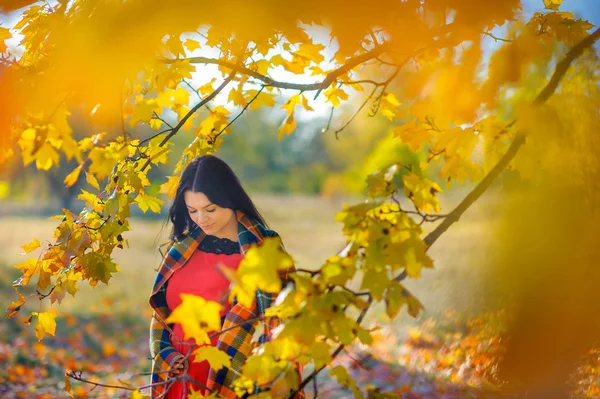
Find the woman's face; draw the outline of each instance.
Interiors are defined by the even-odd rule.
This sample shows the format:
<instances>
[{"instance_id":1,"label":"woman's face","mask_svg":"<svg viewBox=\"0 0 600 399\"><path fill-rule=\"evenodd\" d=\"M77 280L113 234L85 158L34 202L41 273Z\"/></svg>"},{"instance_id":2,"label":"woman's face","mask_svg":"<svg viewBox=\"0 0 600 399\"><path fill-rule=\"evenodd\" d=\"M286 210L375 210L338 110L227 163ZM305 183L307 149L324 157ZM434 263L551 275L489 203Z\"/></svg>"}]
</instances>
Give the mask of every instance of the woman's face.
<instances>
[{"instance_id":1,"label":"woman's face","mask_svg":"<svg viewBox=\"0 0 600 399\"><path fill-rule=\"evenodd\" d=\"M237 237L237 221L234 210L227 208L223 208L215 204L211 203L207 196L200 192L194 192L187 190L184 194L184 199L190 218L207 234L223 238L223 237L232 239Z\"/></svg>"}]
</instances>

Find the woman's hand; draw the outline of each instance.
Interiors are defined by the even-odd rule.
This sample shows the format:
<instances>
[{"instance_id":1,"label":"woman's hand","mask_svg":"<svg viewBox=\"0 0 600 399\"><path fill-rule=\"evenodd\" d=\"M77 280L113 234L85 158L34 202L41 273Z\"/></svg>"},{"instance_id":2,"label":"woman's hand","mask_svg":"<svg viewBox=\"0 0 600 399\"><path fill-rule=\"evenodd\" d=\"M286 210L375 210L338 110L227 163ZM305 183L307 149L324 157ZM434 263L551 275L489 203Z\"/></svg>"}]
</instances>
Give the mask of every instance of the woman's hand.
<instances>
[{"instance_id":1,"label":"woman's hand","mask_svg":"<svg viewBox=\"0 0 600 399\"><path fill-rule=\"evenodd\" d=\"M187 362L185 358L181 358L174 363L169 372L169 377L174 377L182 375L183 373L187 371Z\"/></svg>"}]
</instances>

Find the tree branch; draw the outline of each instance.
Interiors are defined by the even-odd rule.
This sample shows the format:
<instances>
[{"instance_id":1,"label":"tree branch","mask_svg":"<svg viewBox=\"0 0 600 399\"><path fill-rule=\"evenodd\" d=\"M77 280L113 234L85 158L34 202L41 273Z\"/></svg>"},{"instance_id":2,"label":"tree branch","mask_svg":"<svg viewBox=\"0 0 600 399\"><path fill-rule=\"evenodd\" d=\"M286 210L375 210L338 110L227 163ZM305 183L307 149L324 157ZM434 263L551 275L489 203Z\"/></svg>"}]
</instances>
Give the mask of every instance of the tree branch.
<instances>
[{"instance_id":1,"label":"tree branch","mask_svg":"<svg viewBox=\"0 0 600 399\"><path fill-rule=\"evenodd\" d=\"M159 145L159 147L163 147L181 128L185 123L197 110L210 101L224 89L231 81L234 77L238 70L234 67L232 71L222 83L208 96L193 107L166 136ZM142 172L148 167L150 163L150 159L148 159L141 169Z\"/></svg>"},{"instance_id":2,"label":"tree branch","mask_svg":"<svg viewBox=\"0 0 600 399\"><path fill-rule=\"evenodd\" d=\"M489 187L496 178L506 167L515 156L525 141L525 134L519 131L506 153L498 163L482 180L444 220L444 221L425 237L424 241L428 248L453 224L458 221L462 215ZM549 82L541 91L533 102L534 104L539 105L543 104L555 91L572 62L587 48L591 46L600 36L600 27L597 30L574 46L556 66L555 70ZM515 124L514 120L510 125Z\"/></svg>"},{"instance_id":3,"label":"tree branch","mask_svg":"<svg viewBox=\"0 0 600 399\"><path fill-rule=\"evenodd\" d=\"M322 90L328 87L339 77L358 65L376 57L388 50L390 46L386 43L373 49L373 50L350 59L346 64L328 74L323 81L314 83L304 84L277 81L267 76L261 74L247 67L239 66L229 61L222 60L203 57L194 57L182 59L165 59L164 63L173 63L177 61L187 60L191 63L216 64L257 79L265 83L265 86L269 86L294 90L309 91Z\"/></svg>"}]
</instances>

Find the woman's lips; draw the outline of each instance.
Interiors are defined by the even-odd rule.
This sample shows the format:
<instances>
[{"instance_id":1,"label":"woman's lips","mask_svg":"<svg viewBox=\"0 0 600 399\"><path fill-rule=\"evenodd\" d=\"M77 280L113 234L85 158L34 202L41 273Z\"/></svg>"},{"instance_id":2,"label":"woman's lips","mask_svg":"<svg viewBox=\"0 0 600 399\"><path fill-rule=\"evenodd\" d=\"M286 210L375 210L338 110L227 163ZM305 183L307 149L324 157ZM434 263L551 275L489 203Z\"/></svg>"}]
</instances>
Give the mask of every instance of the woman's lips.
<instances>
[{"instance_id":1,"label":"woman's lips","mask_svg":"<svg viewBox=\"0 0 600 399\"><path fill-rule=\"evenodd\" d=\"M204 230L209 228L213 226L213 224L209 225L203 226L199 226L202 227L200 228Z\"/></svg>"}]
</instances>

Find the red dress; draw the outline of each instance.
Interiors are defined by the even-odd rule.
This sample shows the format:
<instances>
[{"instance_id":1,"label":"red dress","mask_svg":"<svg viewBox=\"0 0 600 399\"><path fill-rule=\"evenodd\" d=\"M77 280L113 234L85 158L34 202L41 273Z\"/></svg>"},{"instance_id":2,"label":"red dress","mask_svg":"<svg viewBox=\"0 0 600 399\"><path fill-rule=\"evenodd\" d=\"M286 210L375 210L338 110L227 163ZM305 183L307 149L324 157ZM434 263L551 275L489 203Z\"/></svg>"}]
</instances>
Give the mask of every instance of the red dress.
<instances>
[{"instance_id":1,"label":"red dress","mask_svg":"<svg viewBox=\"0 0 600 399\"><path fill-rule=\"evenodd\" d=\"M169 280L166 289L166 297L168 306L171 311L182 302L179 295L183 293L201 296L207 300L219 302L227 292L230 282L218 269L218 265L222 264L232 269L236 270L242 257L238 243L228 239L207 235L202 241L196 251L182 268L176 271ZM177 323L173 329L172 344L176 350L185 355L190 351L197 348L193 339L184 340L184 336L181 325ZM206 394L203 388L189 381L185 390L182 382L177 380L166 394L166 399L185 399L192 389ZM205 385L208 378L209 366L207 361L193 362L193 354L188 363L188 375ZM222 317L231 309L231 305L228 301L223 304ZM218 335L210 339L213 346L217 343Z\"/></svg>"}]
</instances>

